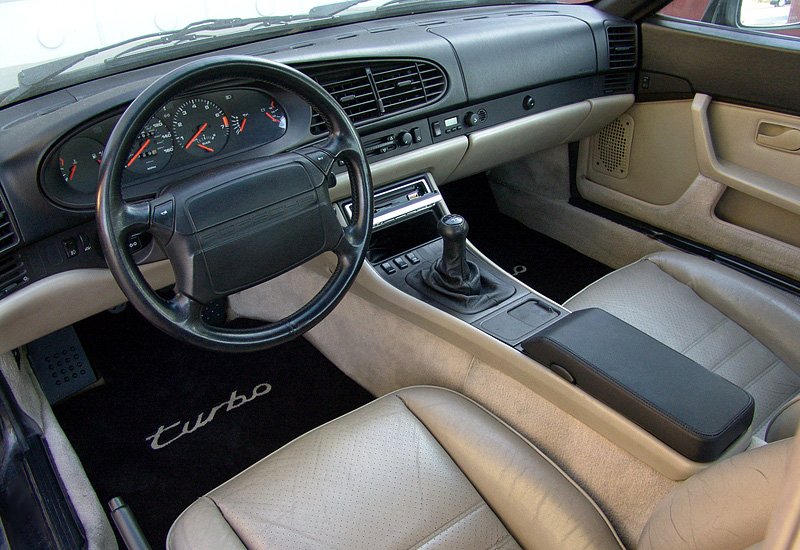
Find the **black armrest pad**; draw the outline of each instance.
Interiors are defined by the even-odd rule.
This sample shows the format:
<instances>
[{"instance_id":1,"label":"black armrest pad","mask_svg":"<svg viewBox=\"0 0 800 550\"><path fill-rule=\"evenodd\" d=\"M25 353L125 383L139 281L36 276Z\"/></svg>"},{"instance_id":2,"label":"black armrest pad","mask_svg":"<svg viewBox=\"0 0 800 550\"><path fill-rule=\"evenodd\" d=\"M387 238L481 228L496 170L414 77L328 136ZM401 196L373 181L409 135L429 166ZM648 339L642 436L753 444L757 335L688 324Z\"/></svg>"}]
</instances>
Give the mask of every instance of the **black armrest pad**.
<instances>
[{"instance_id":1,"label":"black armrest pad","mask_svg":"<svg viewBox=\"0 0 800 550\"><path fill-rule=\"evenodd\" d=\"M557 371L562 367L581 389L616 410L689 459L701 462L713 461L750 426L754 412L754 402L749 393L619 319L600 309L588 309L571 313L522 343L525 352L540 363Z\"/></svg>"}]
</instances>

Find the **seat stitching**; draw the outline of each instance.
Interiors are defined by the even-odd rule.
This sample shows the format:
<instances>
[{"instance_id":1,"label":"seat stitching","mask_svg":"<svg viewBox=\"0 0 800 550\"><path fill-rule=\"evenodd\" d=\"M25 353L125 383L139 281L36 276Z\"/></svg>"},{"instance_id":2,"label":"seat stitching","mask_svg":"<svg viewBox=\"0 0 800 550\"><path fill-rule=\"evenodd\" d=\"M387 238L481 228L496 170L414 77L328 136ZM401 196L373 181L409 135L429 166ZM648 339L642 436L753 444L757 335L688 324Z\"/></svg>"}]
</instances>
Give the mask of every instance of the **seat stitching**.
<instances>
[{"instance_id":1,"label":"seat stitching","mask_svg":"<svg viewBox=\"0 0 800 550\"><path fill-rule=\"evenodd\" d=\"M489 507L481 498L478 502L457 516L443 524L424 538L416 542L407 548L412 549L416 549L420 548L441 534L449 530L460 523L483 507Z\"/></svg>"},{"instance_id":2,"label":"seat stitching","mask_svg":"<svg viewBox=\"0 0 800 550\"><path fill-rule=\"evenodd\" d=\"M733 349L723 357L713 364L715 365L707 368L712 372L714 372L737 355L744 349L753 343L757 343L761 345L760 342L747 332L746 340L741 344Z\"/></svg>"},{"instance_id":3,"label":"seat stitching","mask_svg":"<svg viewBox=\"0 0 800 550\"><path fill-rule=\"evenodd\" d=\"M776 358L773 362L768 365L759 373L746 384L741 387L746 390L757 382L762 378L769 372L773 370L777 366L781 363L780 359Z\"/></svg>"},{"instance_id":4,"label":"seat stitching","mask_svg":"<svg viewBox=\"0 0 800 550\"><path fill-rule=\"evenodd\" d=\"M714 332L716 331L727 322L732 321L725 316L715 325L709 329L683 349L681 353L685 355L692 349L697 345L703 341Z\"/></svg>"}]
</instances>

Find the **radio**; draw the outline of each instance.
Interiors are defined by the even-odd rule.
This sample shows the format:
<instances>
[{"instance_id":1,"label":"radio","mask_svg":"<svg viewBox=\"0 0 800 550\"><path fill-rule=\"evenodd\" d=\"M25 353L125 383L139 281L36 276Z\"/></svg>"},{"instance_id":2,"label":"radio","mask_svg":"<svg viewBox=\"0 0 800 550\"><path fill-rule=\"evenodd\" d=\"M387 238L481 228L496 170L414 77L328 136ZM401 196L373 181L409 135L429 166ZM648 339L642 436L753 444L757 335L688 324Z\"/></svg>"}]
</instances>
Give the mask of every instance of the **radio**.
<instances>
[{"instance_id":1,"label":"radio","mask_svg":"<svg viewBox=\"0 0 800 550\"><path fill-rule=\"evenodd\" d=\"M426 176L419 176L408 180L401 182L375 193L375 203L373 217L373 228L378 228L385 225L395 223L431 209L442 200L442 196ZM353 207L352 200L347 200L342 205L348 221L352 220Z\"/></svg>"}]
</instances>

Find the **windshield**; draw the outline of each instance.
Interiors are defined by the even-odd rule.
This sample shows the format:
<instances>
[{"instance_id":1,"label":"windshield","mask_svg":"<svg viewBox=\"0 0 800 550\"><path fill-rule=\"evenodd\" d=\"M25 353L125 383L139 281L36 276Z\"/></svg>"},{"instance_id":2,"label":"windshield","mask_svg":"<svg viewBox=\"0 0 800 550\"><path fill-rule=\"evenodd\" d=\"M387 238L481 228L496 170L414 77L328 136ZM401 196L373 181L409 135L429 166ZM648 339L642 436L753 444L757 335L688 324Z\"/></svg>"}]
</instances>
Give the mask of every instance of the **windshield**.
<instances>
[{"instance_id":1,"label":"windshield","mask_svg":"<svg viewBox=\"0 0 800 550\"><path fill-rule=\"evenodd\" d=\"M0 0L0 107L32 96L115 72L141 66L153 61L179 57L228 45L310 28L439 8L496 3L471 0L354 0L333 2L326 0L140 0L134 3L100 0Z\"/></svg>"}]
</instances>

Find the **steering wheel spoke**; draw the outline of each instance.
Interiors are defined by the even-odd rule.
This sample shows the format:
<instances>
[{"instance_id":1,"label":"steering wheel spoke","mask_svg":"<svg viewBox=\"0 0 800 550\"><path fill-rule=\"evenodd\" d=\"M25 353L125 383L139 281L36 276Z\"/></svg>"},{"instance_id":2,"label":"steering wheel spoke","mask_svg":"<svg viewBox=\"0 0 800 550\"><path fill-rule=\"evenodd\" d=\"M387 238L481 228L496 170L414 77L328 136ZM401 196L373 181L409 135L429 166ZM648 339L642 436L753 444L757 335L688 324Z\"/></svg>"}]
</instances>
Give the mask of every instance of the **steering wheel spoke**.
<instances>
[{"instance_id":1,"label":"steering wheel spoke","mask_svg":"<svg viewBox=\"0 0 800 550\"><path fill-rule=\"evenodd\" d=\"M201 303L189 296L181 292L177 292L166 304L173 316L173 321L184 326L191 327L195 327L202 322L202 312L204 307Z\"/></svg>"},{"instance_id":2,"label":"steering wheel spoke","mask_svg":"<svg viewBox=\"0 0 800 550\"><path fill-rule=\"evenodd\" d=\"M131 234L143 232L149 230L151 226L151 219L152 205L150 201L144 201L142 202L123 202L120 212L117 231L121 237L125 238Z\"/></svg>"}]
</instances>

